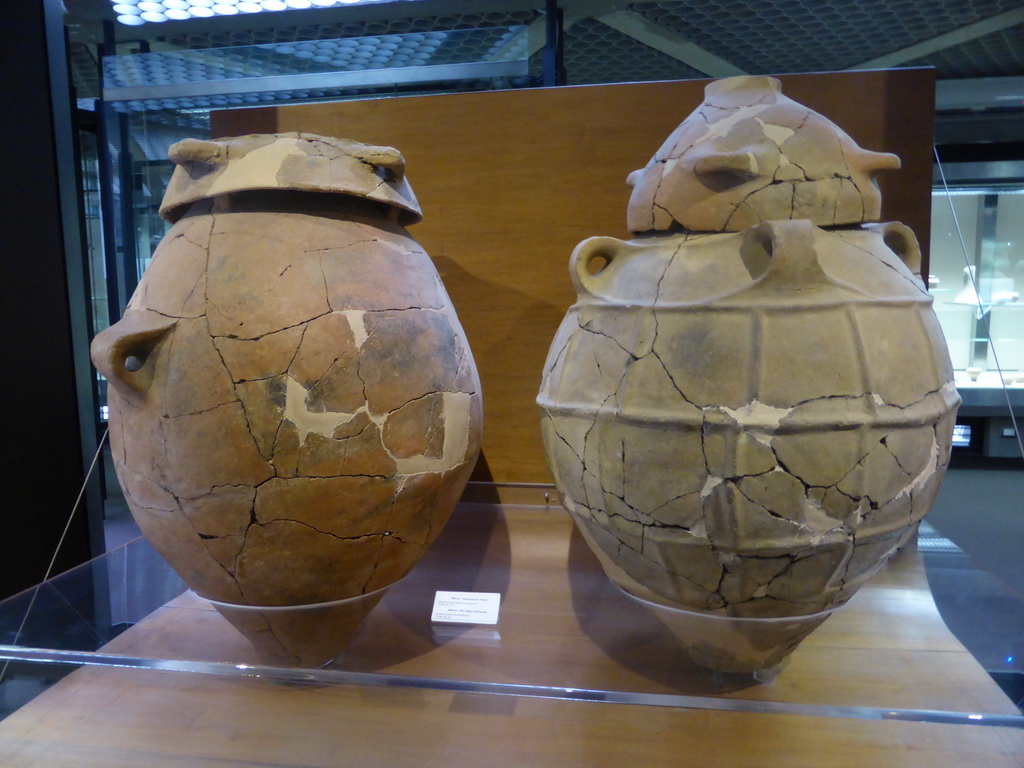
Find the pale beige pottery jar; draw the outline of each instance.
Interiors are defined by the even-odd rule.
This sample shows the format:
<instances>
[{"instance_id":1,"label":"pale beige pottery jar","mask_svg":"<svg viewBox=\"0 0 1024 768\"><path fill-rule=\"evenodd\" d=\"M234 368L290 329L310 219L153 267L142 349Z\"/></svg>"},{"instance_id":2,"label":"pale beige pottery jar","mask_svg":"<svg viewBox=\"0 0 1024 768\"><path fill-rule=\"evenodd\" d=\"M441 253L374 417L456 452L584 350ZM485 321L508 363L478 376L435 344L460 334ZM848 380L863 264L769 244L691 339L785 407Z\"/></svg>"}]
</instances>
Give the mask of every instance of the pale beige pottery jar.
<instances>
[{"instance_id":1,"label":"pale beige pottery jar","mask_svg":"<svg viewBox=\"0 0 1024 768\"><path fill-rule=\"evenodd\" d=\"M872 176L899 163L895 156L865 151L828 120L785 97L773 78L740 77L709 84L705 101L669 138L645 169L634 173L628 220L636 239L594 238L579 244L569 268L578 296L552 342L538 399L548 462L564 504L611 579L658 612L698 663L719 670L745 672L774 667L909 540L932 504L947 464L958 397L943 336L922 280L917 239L903 224L876 224L881 200Z\"/></svg>"}]
</instances>

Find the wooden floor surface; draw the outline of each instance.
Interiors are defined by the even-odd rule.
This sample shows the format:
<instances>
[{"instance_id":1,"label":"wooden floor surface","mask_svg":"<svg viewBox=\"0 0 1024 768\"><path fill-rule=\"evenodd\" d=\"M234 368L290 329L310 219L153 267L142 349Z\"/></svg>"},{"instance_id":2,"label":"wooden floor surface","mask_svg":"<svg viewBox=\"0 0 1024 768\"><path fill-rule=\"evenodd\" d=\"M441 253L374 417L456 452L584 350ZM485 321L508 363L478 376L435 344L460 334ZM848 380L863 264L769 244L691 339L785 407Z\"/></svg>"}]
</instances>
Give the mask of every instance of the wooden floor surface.
<instances>
[{"instance_id":1,"label":"wooden floor surface","mask_svg":"<svg viewBox=\"0 0 1024 768\"><path fill-rule=\"evenodd\" d=\"M717 766L967 766L1024 767L1024 732L1005 728L667 708L425 690L344 686L305 687L177 672L91 667L78 670L0 724L0 766L289 766L616 766L650 764ZM561 509L466 504L422 564L377 607L337 666L343 669L472 680L749 699L798 704L1016 714L1012 704L946 628L933 605L918 553L908 550L804 642L771 685L756 684L749 676L715 676L687 661L665 629L611 586ZM202 600L185 594L115 640L105 651L141 656L249 663L259 661L244 640ZM435 589L498 591L504 595L497 630L441 630L428 622Z\"/></svg>"}]
</instances>

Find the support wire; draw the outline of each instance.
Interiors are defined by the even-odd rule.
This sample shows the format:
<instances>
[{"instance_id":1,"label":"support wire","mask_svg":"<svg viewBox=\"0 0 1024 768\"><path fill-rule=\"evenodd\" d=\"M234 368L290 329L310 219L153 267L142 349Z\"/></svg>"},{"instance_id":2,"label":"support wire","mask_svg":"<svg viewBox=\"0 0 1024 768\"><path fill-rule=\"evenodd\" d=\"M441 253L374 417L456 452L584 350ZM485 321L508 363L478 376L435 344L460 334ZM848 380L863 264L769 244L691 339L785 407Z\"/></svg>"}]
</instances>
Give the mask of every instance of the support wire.
<instances>
[{"instance_id":1,"label":"support wire","mask_svg":"<svg viewBox=\"0 0 1024 768\"><path fill-rule=\"evenodd\" d=\"M87 486L97 464L109 431L105 429L98 442L97 448L85 476L77 497L69 514L62 532L42 579L32 590L32 595L28 606L12 641L12 645L17 645L27 623L38 596L45 584L50 578L57 559L85 493ZM11 659L7 659L0 671L0 683L4 681Z\"/></svg>"}]
</instances>

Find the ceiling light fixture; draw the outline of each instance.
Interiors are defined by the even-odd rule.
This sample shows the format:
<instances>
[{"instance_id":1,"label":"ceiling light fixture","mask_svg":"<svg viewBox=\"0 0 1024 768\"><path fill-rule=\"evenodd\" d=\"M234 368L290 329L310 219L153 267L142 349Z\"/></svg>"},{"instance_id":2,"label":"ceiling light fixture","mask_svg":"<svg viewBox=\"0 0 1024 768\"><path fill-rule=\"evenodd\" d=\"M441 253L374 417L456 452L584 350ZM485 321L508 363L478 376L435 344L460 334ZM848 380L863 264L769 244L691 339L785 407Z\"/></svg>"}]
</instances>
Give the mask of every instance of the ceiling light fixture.
<instances>
[{"instance_id":1,"label":"ceiling light fixture","mask_svg":"<svg viewBox=\"0 0 1024 768\"><path fill-rule=\"evenodd\" d=\"M136 26L148 22L162 22L170 20L184 20L194 18L205 18L217 15L231 15L317 8L352 5L380 0L111 0L113 9L119 22L131 26Z\"/></svg>"}]
</instances>

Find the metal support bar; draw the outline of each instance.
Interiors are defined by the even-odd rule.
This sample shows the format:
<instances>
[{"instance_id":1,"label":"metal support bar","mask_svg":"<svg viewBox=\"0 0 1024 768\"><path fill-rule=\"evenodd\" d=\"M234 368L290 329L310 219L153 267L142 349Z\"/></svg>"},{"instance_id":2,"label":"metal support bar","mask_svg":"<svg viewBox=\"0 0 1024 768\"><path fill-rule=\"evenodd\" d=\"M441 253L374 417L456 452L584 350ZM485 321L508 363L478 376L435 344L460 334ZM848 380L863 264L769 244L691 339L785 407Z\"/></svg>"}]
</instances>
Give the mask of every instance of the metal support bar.
<instances>
[{"instance_id":1,"label":"metal support bar","mask_svg":"<svg viewBox=\"0 0 1024 768\"><path fill-rule=\"evenodd\" d=\"M186 98L209 96L306 90L360 88L446 81L485 79L528 75L528 61L524 60L481 62L343 72L312 73L229 79L211 81L150 86L124 86L103 88L103 99L110 103L140 100Z\"/></svg>"},{"instance_id":2,"label":"metal support bar","mask_svg":"<svg viewBox=\"0 0 1024 768\"><path fill-rule=\"evenodd\" d=\"M969 277L975 288L975 295L978 302L972 325L972 343L971 366L987 369L988 352L991 342L991 296L985 296L980 289L983 280L986 276L983 272L986 243L990 244L995 242L999 195L990 193L982 196L979 201L979 226L977 227L973 262L971 267L973 274Z\"/></svg>"},{"instance_id":3,"label":"metal support bar","mask_svg":"<svg viewBox=\"0 0 1024 768\"><path fill-rule=\"evenodd\" d=\"M256 680L286 684L307 684L331 686L348 685L473 693L696 710L806 716L881 721L911 722L1024 729L1024 716L938 710L884 709L870 707L821 705L732 698L702 695L607 690L496 682L454 680L392 674L326 669L294 669L223 662L186 661L146 658L93 652L56 650L0 645L0 659L46 664L101 666L217 676L229 679Z\"/></svg>"},{"instance_id":4,"label":"metal support bar","mask_svg":"<svg viewBox=\"0 0 1024 768\"><path fill-rule=\"evenodd\" d=\"M139 281L137 234L135 223L134 200L134 172L131 148L132 141L129 122L129 115L115 112L112 116L116 124L118 139L117 168L119 183L119 202L121 245L118 280L118 318Z\"/></svg>"},{"instance_id":5,"label":"metal support bar","mask_svg":"<svg viewBox=\"0 0 1024 768\"><path fill-rule=\"evenodd\" d=\"M545 44L543 56L543 86L557 86L564 85L566 81L563 57L563 13L556 0L546 0L545 11Z\"/></svg>"},{"instance_id":6,"label":"metal support bar","mask_svg":"<svg viewBox=\"0 0 1024 768\"><path fill-rule=\"evenodd\" d=\"M89 282L84 239L80 159L77 149L79 142L76 124L66 30L63 23L63 6L56 0L44 0L45 37L47 49L45 53L49 74L53 132L66 277L79 434L83 467L87 467L97 447L95 377L89 357L90 327ZM97 478L86 477L83 491L89 547L94 555L104 551L102 493Z\"/></svg>"},{"instance_id":7,"label":"metal support bar","mask_svg":"<svg viewBox=\"0 0 1024 768\"><path fill-rule=\"evenodd\" d=\"M118 265L114 199L115 201L113 178L114 160L110 151L112 140L111 129L116 117L101 99L96 106L99 197L107 295L108 320L112 324L120 318L122 304L119 298L122 294L119 276L121 271ZM98 75L102 83L102 63L104 55L113 55L116 46L112 21L103 21L104 40L100 47L100 55L98 61Z\"/></svg>"}]
</instances>

